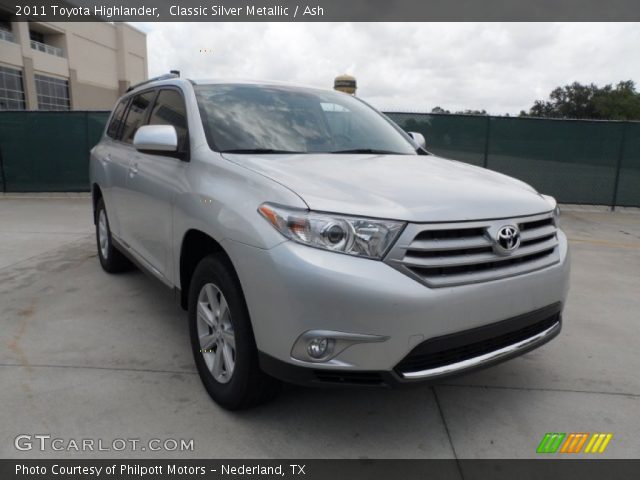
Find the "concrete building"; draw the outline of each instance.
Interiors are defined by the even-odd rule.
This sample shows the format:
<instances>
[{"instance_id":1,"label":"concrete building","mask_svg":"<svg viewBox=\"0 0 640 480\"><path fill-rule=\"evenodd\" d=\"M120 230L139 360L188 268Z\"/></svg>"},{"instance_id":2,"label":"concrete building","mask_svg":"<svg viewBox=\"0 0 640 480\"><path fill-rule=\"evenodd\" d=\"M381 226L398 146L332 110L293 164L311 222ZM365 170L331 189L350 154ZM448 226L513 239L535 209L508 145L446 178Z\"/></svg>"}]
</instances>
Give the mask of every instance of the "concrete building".
<instances>
[{"instance_id":1,"label":"concrete building","mask_svg":"<svg viewBox=\"0 0 640 480\"><path fill-rule=\"evenodd\" d=\"M100 22L13 22L11 17L0 12L0 110L80 110L111 109L117 99L129 85L148 79L146 34L127 24Z\"/></svg>"}]
</instances>

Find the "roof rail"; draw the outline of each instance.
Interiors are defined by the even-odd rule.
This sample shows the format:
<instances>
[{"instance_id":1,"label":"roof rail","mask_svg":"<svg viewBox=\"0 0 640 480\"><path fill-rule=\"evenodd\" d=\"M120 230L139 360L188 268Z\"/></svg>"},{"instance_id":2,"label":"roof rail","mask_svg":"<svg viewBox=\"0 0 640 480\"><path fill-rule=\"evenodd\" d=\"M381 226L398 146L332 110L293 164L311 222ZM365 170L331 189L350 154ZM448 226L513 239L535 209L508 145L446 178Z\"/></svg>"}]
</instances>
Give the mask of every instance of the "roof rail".
<instances>
[{"instance_id":1,"label":"roof rail","mask_svg":"<svg viewBox=\"0 0 640 480\"><path fill-rule=\"evenodd\" d=\"M179 78L179 75L178 75L174 73L168 73L170 74L165 74L155 77L149 79L131 86L126 90L127 93L139 87L148 83L155 82L155 81L166 80L175 78Z\"/></svg>"}]
</instances>

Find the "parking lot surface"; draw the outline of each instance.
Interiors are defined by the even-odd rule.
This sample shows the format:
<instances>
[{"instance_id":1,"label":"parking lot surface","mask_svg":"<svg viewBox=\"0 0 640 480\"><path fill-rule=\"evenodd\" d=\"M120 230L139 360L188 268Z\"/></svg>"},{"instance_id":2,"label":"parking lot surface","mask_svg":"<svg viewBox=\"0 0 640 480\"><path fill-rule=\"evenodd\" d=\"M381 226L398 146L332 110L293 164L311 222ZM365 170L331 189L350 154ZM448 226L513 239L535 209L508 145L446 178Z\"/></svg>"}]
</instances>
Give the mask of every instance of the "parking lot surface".
<instances>
[{"instance_id":1,"label":"parking lot surface","mask_svg":"<svg viewBox=\"0 0 640 480\"><path fill-rule=\"evenodd\" d=\"M113 458L117 457L272 458L534 458L536 447L546 432L610 432L614 435L603 458L636 458L640 449L640 213L633 211L611 213L602 208L575 207L563 209L562 223L572 247L572 283L561 336L541 348L509 362L438 384L396 389L315 389L287 386L274 402L249 411L230 414L213 404L201 386L192 361L185 314L170 294L138 270L114 276L102 272L96 254L89 197L82 196L4 196L0 198L0 455L5 458ZM144 446L149 439L193 439L193 451L66 451L16 450L14 440L19 434L45 434L64 439L101 439L110 447L114 439L140 439Z\"/></svg>"}]
</instances>

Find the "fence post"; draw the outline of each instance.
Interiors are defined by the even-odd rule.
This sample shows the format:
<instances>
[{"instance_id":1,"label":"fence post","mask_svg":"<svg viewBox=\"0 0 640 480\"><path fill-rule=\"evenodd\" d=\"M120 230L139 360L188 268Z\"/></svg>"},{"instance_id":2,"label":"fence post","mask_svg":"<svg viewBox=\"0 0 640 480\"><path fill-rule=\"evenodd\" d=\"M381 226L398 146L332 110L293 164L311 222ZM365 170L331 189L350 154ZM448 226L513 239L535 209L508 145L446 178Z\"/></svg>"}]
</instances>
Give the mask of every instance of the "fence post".
<instances>
[{"instance_id":1,"label":"fence post","mask_svg":"<svg viewBox=\"0 0 640 480\"><path fill-rule=\"evenodd\" d=\"M85 151L89 152L89 145L90 141L89 134L90 136L89 127L89 111L85 111L84 113L85 133L85 139L84 137L85 143Z\"/></svg>"},{"instance_id":2,"label":"fence post","mask_svg":"<svg viewBox=\"0 0 640 480\"><path fill-rule=\"evenodd\" d=\"M491 118L488 114L486 117L486 127L485 138L484 153L483 166L484 168L488 168L488 155L489 149L490 131L490 127L491 123L490 122Z\"/></svg>"},{"instance_id":3,"label":"fence post","mask_svg":"<svg viewBox=\"0 0 640 480\"><path fill-rule=\"evenodd\" d=\"M623 123L620 144L617 161L616 171L614 183L613 199L612 200L611 211L615 211L615 207L617 203L618 197L618 192L621 166L624 155L624 151L625 147L627 126L629 122L625 120Z\"/></svg>"},{"instance_id":4,"label":"fence post","mask_svg":"<svg viewBox=\"0 0 640 480\"><path fill-rule=\"evenodd\" d=\"M2 192L6 192L6 180L2 155L2 149L0 145L0 191Z\"/></svg>"}]
</instances>

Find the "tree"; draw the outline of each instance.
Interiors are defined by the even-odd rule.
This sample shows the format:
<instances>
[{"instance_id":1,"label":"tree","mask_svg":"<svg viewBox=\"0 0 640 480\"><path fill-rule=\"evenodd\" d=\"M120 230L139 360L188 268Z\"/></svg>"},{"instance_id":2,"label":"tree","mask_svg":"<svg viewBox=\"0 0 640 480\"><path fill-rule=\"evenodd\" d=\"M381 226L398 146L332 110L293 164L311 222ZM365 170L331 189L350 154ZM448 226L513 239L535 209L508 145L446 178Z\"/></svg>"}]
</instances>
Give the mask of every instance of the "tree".
<instances>
[{"instance_id":1,"label":"tree","mask_svg":"<svg viewBox=\"0 0 640 480\"><path fill-rule=\"evenodd\" d=\"M537 100L528 112L521 111L520 116L556 118L595 119L612 120L640 120L640 93L636 91L634 82L631 80L619 82L614 88L611 84L600 87L592 83L588 85L583 85L577 82L561 87L557 87L550 93L549 100Z\"/></svg>"},{"instance_id":2,"label":"tree","mask_svg":"<svg viewBox=\"0 0 640 480\"><path fill-rule=\"evenodd\" d=\"M487 114L486 110L482 109L483 110L475 110L467 109L463 111L459 111L455 112L456 114L473 115L487 115Z\"/></svg>"},{"instance_id":3,"label":"tree","mask_svg":"<svg viewBox=\"0 0 640 480\"><path fill-rule=\"evenodd\" d=\"M640 120L640 93L636 92L634 82L629 80L621 82L613 89L609 89L606 94L597 96L594 101L597 110L603 119L630 120Z\"/></svg>"},{"instance_id":4,"label":"tree","mask_svg":"<svg viewBox=\"0 0 640 480\"><path fill-rule=\"evenodd\" d=\"M453 114L460 115L488 115L485 109L479 110L474 110L468 109L466 110L453 112ZM437 106L432 109L431 113L440 114L452 114L452 112L443 108L439 106Z\"/></svg>"}]
</instances>

